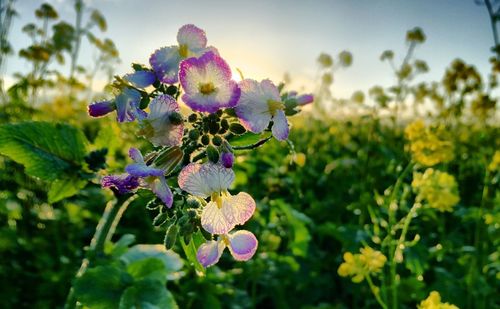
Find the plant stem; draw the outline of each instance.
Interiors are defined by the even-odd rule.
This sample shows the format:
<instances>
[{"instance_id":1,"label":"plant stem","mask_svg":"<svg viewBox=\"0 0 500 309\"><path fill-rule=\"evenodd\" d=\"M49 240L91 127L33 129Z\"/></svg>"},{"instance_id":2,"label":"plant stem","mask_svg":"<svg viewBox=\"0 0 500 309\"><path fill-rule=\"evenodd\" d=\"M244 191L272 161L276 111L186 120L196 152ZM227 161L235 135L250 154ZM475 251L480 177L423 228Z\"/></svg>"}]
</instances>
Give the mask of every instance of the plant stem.
<instances>
[{"instance_id":1,"label":"plant stem","mask_svg":"<svg viewBox=\"0 0 500 309\"><path fill-rule=\"evenodd\" d=\"M401 245L404 243L409 226L413 218L413 217L417 210L420 204L418 203L414 203L404 220L404 225L399 239L396 245L396 248L393 255L393 260L396 260L396 257L399 250L401 250Z\"/></svg>"},{"instance_id":2,"label":"plant stem","mask_svg":"<svg viewBox=\"0 0 500 309\"><path fill-rule=\"evenodd\" d=\"M492 30L494 42L495 46L494 47L495 52L497 56L497 59L500 58L499 38L497 29L496 25L497 21L496 15L498 14L498 10L497 12L493 12L493 10L492 5L490 0L484 0L485 5L488 11L489 16L490 18L490 22Z\"/></svg>"},{"instance_id":3,"label":"plant stem","mask_svg":"<svg viewBox=\"0 0 500 309\"><path fill-rule=\"evenodd\" d=\"M382 308L387 309L387 306L380 297L379 293L377 292L376 288L371 279L370 275L368 275L367 274L366 279L369 285L371 290L377 301L380 305Z\"/></svg>"},{"instance_id":4,"label":"plant stem","mask_svg":"<svg viewBox=\"0 0 500 309\"><path fill-rule=\"evenodd\" d=\"M82 276L88 267L90 267L93 262L104 254L104 246L106 242L110 240L115 231L116 227L124 212L132 201L136 198L136 196L122 195L117 195L117 200L109 201L104 211L103 215L100 219L86 255L74 279L76 279ZM75 308L76 300L73 287L71 287L69 294L68 294L64 308L66 309Z\"/></svg>"},{"instance_id":5,"label":"plant stem","mask_svg":"<svg viewBox=\"0 0 500 309\"><path fill-rule=\"evenodd\" d=\"M268 137L263 139L262 139L257 142L253 144L242 146L232 146L233 150L249 150L257 148L263 145L267 142L273 137L271 136Z\"/></svg>"}]
</instances>

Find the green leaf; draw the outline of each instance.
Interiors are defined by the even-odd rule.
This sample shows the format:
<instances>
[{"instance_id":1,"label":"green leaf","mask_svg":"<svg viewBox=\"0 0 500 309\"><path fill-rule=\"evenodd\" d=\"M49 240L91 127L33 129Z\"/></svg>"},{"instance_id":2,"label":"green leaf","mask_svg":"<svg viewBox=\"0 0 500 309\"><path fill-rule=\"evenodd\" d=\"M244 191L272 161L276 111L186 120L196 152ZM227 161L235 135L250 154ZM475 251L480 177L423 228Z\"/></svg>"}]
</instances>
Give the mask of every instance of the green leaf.
<instances>
[{"instance_id":1,"label":"green leaf","mask_svg":"<svg viewBox=\"0 0 500 309\"><path fill-rule=\"evenodd\" d=\"M203 235L199 231L192 235L192 240L187 245L182 237L180 238L180 242L183 249L189 262L193 265L198 276L204 276L206 272L205 268L200 264L196 257L197 249L201 244L205 242Z\"/></svg>"},{"instance_id":2,"label":"green leaf","mask_svg":"<svg viewBox=\"0 0 500 309\"><path fill-rule=\"evenodd\" d=\"M57 202L65 198L70 197L76 194L87 184L87 180L78 179L75 177L70 178L58 179L51 184L48 194L48 202L53 203Z\"/></svg>"},{"instance_id":3,"label":"green leaf","mask_svg":"<svg viewBox=\"0 0 500 309\"><path fill-rule=\"evenodd\" d=\"M94 24L96 24L99 28L103 32L107 30L107 24L105 19L101 12L97 11L99 10L94 10L92 13L90 18Z\"/></svg>"},{"instance_id":4,"label":"green leaf","mask_svg":"<svg viewBox=\"0 0 500 309\"><path fill-rule=\"evenodd\" d=\"M121 256L129 250L129 246L133 243L135 242L135 236L132 234L124 234L117 242L113 244L113 243L109 242L109 250L106 250L105 253L117 258Z\"/></svg>"},{"instance_id":5,"label":"green leaf","mask_svg":"<svg viewBox=\"0 0 500 309\"><path fill-rule=\"evenodd\" d=\"M134 280L123 270L116 266L106 265L89 269L79 278L75 281L74 285L75 295L78 301L84 305L94 309L98 309L117 308L120 303L120 299L125 290Z\"/></svg>"},{"instance_id":6,"label":"green leaf","mask_svg":"<svg viewBox=\"0 0 500 309\"><path fill-rule=\"evenodd\" d=\"M74 172L75 170L79 170L84 158L86 151L86 138L79 129L69 125L63 124L55 124L43 122L25 122L14 124L8 124L0 126L0 153L25 166L27 174L46 180L52 180L59 179Z\"/></svg>"},{"instance_id":7,"label":"green leaf","mask_svg":"<svg viewBox=\"0 0 500 309\"><path fill-rule=\"evenodd\" d=\"M162 244L154 245L140 244L132 247L129 251L122 255L121 260L128 264L141 260L151 258L155 258L161 261L164 265L167 272L167 278L170 280L178 279L184 274L180 271L183 265L183 261L178 254L170 250L166 250L166 249Z\"/></svg>"},{"instance_id":8,"label":"green leaf","mask_svg":"<svg viewBox=\"0 0 500 309\"><path fill-rule=\"evenodd\" d=\"M292 233L293 237L290 246L293 254L299 256L306 257L307 255L309 241L311 240L311 236L308 229L306 224L311 222L310 218L298 211L292 208L282 200L274 200L272 204L277 205L285 215L292 229Z\"/></svg>"},{"instance_id":9,"label":"green leaf","mask_svg":"<svg viewBox=\"0 0 500 309\"><path fill-rule=\"evenodd\" d=\"M165 264L160 259L154 258L148 258L140 260L131 263L127 265L127 271L135 280L148 279L160 281L162 285L165 285L167 280L167 270Z\"/></svg>"},{"instance_id":10,"label":"green leaf","mask_svg":"<svg viewBox=\"0 0 500 309\"><path fill-rule=\"evenodd\" d=\"M137 282L132 286L126 289L120 300L118 309L137 309L141 308L154 309L162 309L179 308L172 295L161 282L153 280L143 280L138 282Z\"/></svg>"},{"instance_id":11,"label":"green leaf","mask_svg":"<svg viewBox=\"0 0 500 309\"><path fill-rule=\"evenodd\" d=\"M248 132L233 138L230 141L231 146L246 146L254 144L258 142L259 140L264 139L270 136L270 132L266 132L261 134L257 134L250 132Z\"/></svg>"}]
</instances>

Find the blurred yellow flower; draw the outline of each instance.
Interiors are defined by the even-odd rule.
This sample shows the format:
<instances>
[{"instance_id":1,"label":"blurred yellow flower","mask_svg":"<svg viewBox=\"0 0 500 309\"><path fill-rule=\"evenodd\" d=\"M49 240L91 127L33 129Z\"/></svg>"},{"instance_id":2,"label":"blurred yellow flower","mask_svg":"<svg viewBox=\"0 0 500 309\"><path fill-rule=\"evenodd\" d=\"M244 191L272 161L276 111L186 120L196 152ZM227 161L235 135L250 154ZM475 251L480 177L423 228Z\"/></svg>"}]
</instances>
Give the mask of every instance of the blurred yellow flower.
<instances>
[{"instance_id":1,"label":"blurred yellow flower","mask_svg":"<svg viewBox=\"0 0 500 309\"><path fill-rule=\"evenodd\" d=\"M444 134L444 128L442 127L431 128L426 126L422 119L418 119L408 125L405 130L405 135L409 142L408 148L412 155L415 162L417 162L425 166L433 166L442 162L447 162L453 159L453 144L449 141L444 140L442 137Z\"/></svg>"},{"instance_id":2,"label":"blurred yellow flower","mask_svg":"<svg viewBox=\"0 0 500 309\"><path fill-rule=\"evenodd\" d=\"M488 168L489 168L489 170L493 172L498 171L500 170L500 152L498 149L493 156L492 160Z\"/></svg>"},{"instance_id":3,"label":"blurred yellow flower","mask_svg":"<svg viewBox=\"0 0 500 309\"><path fill-rule=\"evenodd\" d=\"M452 304L446 303L441 303L441 297L438 291L432 291L429 295L427 299L423 300L417 307L419 308L417 309L459 309L458 307Z\"/></svg>"},{"instance_id":4,"label":"blurred yellow flower","mask_svg":"<svg viewBox=\"0 0 500 309\"><path fill-rule=\"evenodd\" d=\"M454 206L459 202L458 188L455 178L451 175L428 167L424 173L415 173L412 186L417 195L416 200L418 202L425 200L429 206L443 212L448 211L452 211Z\"/></svg>"},{"instance_id":5,"label":"blurred yellow flower","mask_svg":"<svg viewBox=\"0 0 500 309\"><path fill-rule=\"evenodd\" d=\"M359 250L362 254L353 254L349 252L344 253L344 263L341 264L338 269L338 274L343 277L352 276L352 281L356 283L363 281L365 277L371 273L375 273L380 272L384 265L387 259L380 251L377 251L367 246Z\"/></svg>"}]
</instances>

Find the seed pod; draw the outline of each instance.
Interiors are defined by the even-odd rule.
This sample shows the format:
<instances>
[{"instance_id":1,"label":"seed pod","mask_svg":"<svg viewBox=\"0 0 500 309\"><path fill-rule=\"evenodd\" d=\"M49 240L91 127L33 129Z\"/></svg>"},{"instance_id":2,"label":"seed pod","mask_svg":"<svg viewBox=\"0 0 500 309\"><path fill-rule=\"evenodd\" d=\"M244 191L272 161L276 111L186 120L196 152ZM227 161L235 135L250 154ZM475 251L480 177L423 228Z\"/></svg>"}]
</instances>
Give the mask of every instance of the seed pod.
<instances>
[{"instance_id":1,"label":"seed pod","mask_svg":"<svg viewBox=\"0 0 500 309\"><path fill-rule=\"evenodd\" d=\"M203 135L201 139L202 144L204 145L208 145L210 143L210 139L208 135Z\"/></svg>"},{"instance_id":2,"label":"seed pod","mask_svg":"<svg viewBox=\"0 0 500 309\"><path fill-rule=\"evenodd\" d=\"M219 159L219 153L217 149L214 146L210 145L206 147L206 150L207 156L210 161L214 163L217 163Z\"/></svg>"},{"instance_id":3,"label":"seed pod","mask_svg":"<svg viewBox=\"0 0 500 309\"><path fill-rule=\"evenodd\" d=\"M218 146L220 146L221 145L223 140L222 139L220 136L217 135L213 137L212 140L213 145Z\"/></svg>"},{"instance_id":4,"label":"seed pod","mask_svg":"<svg viewBox=\"0 0 500 309\"><path fill-rule=\"evenodd\" d=\"M172 248L175 244L177 237L178 232L178 228L177 225L174 224L170 226L166 233L164 240L164 244L167 250Z\"/></svg>"},{"instance_id":5,"label":"seed pod","mask_svg":"<svg viewBox=\"0 0 500 309\"><path fill-rule=\"evenodd\" d=\"M246 130L241 124L237 123L232 123L229 128L231 132L235 134L240 135L246 132Z\"/></svg>"}]
</instances>

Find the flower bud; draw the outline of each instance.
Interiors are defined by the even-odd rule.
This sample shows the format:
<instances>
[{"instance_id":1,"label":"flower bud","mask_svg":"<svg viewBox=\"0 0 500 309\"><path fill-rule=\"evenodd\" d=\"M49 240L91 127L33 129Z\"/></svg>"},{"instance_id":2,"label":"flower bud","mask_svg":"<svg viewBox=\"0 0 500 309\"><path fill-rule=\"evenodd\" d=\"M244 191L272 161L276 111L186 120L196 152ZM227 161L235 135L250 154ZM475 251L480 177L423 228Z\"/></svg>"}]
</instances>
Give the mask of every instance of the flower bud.
<instances>
[{"instance_id":1,"label":"flower bud","mask_svg":"<svg viewBox=\"0 0 500 309\"><path fill-rule=\"evenodd\" d=\"M214 163L217 163L219 159L219 153L217 149L214 146L210 145L208 145L206 150L207 156L210 161Z\"/></svg>"},{"instance_id":2,"label":"flower bud","mask_svg":"<svg viewBox=\"0 0 500 309\"><path fill-rule=\"evenodd\" d=\"M114 102L112 101L102 101L98 102L95 102L88 106L88 112L90 116L94 117L98 117L103 116L115 110L116 106Z\"/></svg>"},{"instance_id":3,"label":"flower bud","mask_svg":"<svg viewBox=\"0 0 500 309\"><path fill-rule=\"evenodd\" d=\"M201 141L203 145L208 145L210 143L210 139L208 135L204 135L201 137Z\"/></svg>"},{"instance_id":4,"label":"flower bud","mask_svg":"<svg viewBox=\"0 0 500 309\"><path fill-rule=\"evenodd\" d=\"M194 140L192 141L197 141L200 135L199 131L195 129L194 129L190 131L189 132L189 139Z\"/></svg>"},{"instance_id":5,"label":"flower bud","mask_svg":"<svg viewBox=\"0 0 500 309\"><path fill-rule=\"evenodd\" d=\"M219 136L217 135L213 137L212 140L213 145L218 146L220 146L222 143L222 138Z\"/></svg>"},{"instance_id":6,"label":"flower bud","mask_svg":"<svg viewBox=\"0 0 500 309\"><path fill-rule=\"evenodd\" d=\"M197 118L197 114L193 113L194 114L190 114L188 117L188 121L192 123L196 122Z\"/></svg>"},{"instance_id":7,"label":"flower bud","mask_svg":"<svg viewBox=\"0 0 500 309\"><path fill-rule=\"evenodd\" d=\"M223 152L221 155L221 162L223 166L227 168L231 168L233 166L234 162L234 155L230 152Z\"/></svg>"},{"instance_id":8,"label":"flower bud","mask_svg":"<svg viewBox=\"0 0 500 309\"><path fill-rule=\"evenodd\" d=\"M220 126L218 122L210 122L209 125L209 133L212 134L217 134L220 128Z\"/></svg>"},{"instance_id":9,"label":"flower bud","mask_svg":"<svg viewBox=\"0 0 500 309\"><path fill-rule=\"evenodd\" d=\"M193 208L197 208L201 207L201 205L199 201L195 198L194 197L190 197L187 199L187 203L188 207Z\"/></svg>"},{"instance_id":10,"label":"flower bud","mask_svg":"<svg viewBox=\"0 0 500 309\"><path fill-rule=\"evenodd\" d=\"M168 218L168 214L166 213L159 213L153 220L153 225L156 227L158 227L162 225L166 222Z\"/></svg>"},{"instance_id":11,"label":"flower bud","mask_svg":"<svg viewBox=\"0 0 500 309\"><path fill-rule=\"evenodd\" d=\"M173 96L177 93L178 90L176 86L172 85L170 85L166 90L166 94Z\"/></svg>"},{"instance_id":12,"label":"flower bud","mask_svg":"<svg viewBox=\"0 0 500 309\"><path fill-rule=\"evenodd\" d=\"M241 124L237 123L232 123L229 128L231 132L235 134L240 135L246 132L246 130Z\"/></svg>"},{"instance_id":13,"label":"flower bud","mask_svg":"<svg viewBox=\"0 0 500 309\"><path fill-rule=\"evenodd\" d=\"M173 125L179 125L183 123L183 118L181 114L177 112L173 112L168 116L170 121Z\"/></svg>"},{"instance_id":14,"label":"flower bud","mask_svg":"<svg viewBox=\"0 0 500 309\"><path fill-rule=\"evenodd\" d=\"M165 246L167 250L172 248L175 244L177 237L178 232L178 228L177 225L173 224L172 224L167 231L165 236L164 243Z\"/></svg>"}]
</instances>

